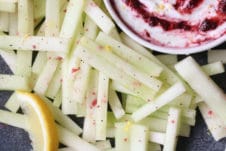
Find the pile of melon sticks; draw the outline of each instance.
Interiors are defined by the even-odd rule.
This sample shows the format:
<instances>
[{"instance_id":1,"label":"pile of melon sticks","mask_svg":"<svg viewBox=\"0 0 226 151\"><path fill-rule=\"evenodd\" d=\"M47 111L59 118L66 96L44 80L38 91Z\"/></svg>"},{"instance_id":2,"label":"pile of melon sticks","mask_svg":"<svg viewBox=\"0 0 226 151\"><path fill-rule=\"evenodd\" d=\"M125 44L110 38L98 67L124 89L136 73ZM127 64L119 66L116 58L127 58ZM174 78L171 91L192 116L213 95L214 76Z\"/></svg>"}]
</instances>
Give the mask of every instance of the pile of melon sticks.
<instances>
[{"instance_id":1,"label":"pile of melon sticks","mask_svg":"<svg viewBox=\"0 0 226 151\"><path fill-rule=\"evenodd\" d=\"M64 151L161 151L176 151L177 136L189 137L191 129L195 124L196 108L199 108L211 134L217 140L226 136L226 97L224 93L210 77L224 72L223 60L225 62L226 51L209 51L209 64L201 66L190 56L178 62L176 55L160 55L154 56L151 51L141 46L131 39L124 33L119 31L106 10L102 0L0 0L0 54L11 70L13 74L0 74L0 90L7 91L23 90L37 94L46 101L60 130L59 141L67 147L60 150ZM18 111L20 104L15 91L5 105L6 110L0 110L0 122L14 126L24 128L23 119ZM73 115L84 118L83 128L66 115Z\"/></svg>"}]
</instances>

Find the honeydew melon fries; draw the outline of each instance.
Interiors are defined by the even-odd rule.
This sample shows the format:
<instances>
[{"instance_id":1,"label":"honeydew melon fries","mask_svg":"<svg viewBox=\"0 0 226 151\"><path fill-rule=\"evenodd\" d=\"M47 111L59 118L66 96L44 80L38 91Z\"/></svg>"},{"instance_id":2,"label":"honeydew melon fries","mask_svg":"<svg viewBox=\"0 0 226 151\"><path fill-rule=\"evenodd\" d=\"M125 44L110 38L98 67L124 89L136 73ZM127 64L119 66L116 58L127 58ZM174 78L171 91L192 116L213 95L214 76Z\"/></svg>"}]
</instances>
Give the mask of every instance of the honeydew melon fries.
<instances>
[{"instance_id":1,"label":"honeydew melon fries","mask_svg":"<svg viewBox=\"0 0 226 151\"><path fill-rule=\"evenodd\" d=\"M0 90L21 90L32 91L42 97L48 105L58 123L59 141L68 147L59 150L99 150L134 151L138 150L145 151L149 149L155 151L159 150L162 144L164 151L171 151L176 149L177 136L189 137L191 126L195 126L196 107L198 106L213 136L217 140L226 136L225 130L226 126L226 101L225 96L218 86L211 81L209 76L225 72L222 62L213 62L201 67L190 57L178 63L177 56L162 55L156 57L148 50L135 42L123 33L118 33L116 26L106 12L101 0L25 0L0 0L0 54L10 68L14 75L0 74ZM17 113L20 106L18 100L14 92L4 106L12 112L0 111L0 122L26 129L26 124L22 125L27 116ZM74 115L84 118L83 130L66 115ZM114 147L109 142L109 138L115 138ZM32 54L38 53L32 63ZM214 113L214 117L207 116L210 111ZM9 115L9 119L4 119L5 115ZM13 118L18 119L13 122Z\"/></svg>"}]
</instances>

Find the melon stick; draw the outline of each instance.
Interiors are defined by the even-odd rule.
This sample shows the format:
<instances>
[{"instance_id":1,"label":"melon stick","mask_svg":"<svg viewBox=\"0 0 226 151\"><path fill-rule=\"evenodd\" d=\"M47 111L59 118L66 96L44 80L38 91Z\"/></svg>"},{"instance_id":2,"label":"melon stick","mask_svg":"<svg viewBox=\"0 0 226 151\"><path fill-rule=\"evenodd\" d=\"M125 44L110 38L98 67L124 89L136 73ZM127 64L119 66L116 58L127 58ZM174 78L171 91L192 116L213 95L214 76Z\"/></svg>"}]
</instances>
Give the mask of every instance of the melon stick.
<instances>
[{"instance_id":1,"label":"melon stick","mask_svg":"<svg viewBox=\"0 0 226 151\"><path fill-rule=\"evenodd\" d=\"M159 76L162 71L162 67L145 57L133 50L128 47L122 43L115 40L102 32L100 32L97 37L96 41L104 47L106 46L110 47L113 53L114 53L135 66L146 73L151 76Z\"/></svg>"},{"instance_id":2,"label":"melon stick","mask_svg":"<svg viewBox=\"0 0 226 151\"><path fill-rule=\"evenodd\" d=\"M61 26L60 28L60 9L62 1L58 0L46 0L45 15L45 26L44 28L45 36L52 36L54 37L59 36ZM47 52L47 56L48 58L53 56L53 52L49 52L48 54Z\"/></svg>"},{"instance_id":3,"label":"melon stick","mask_svg":"<svg viewBox=\"0 0 226 151\"><path fill-rule=\"evenodd\" d=\"M96 139L103 140L101 139L106 139L106 130L107 110L107 105L106 103L104 104L101 98L101 104L100 104L100 100L98 100L99 96L99 94L101 94L105 91L107 90L108 93L108 85L107 83L107 87L99 86L99 88L103 88L103 91L102 89L98 89L98 93L97 104L99 104L98 106L100 106L97 110L96 124L100 126L97 126L96 129ZM82 65L80 71L77 76L80 75L81 77L81 87L80 89L81 91L77 97L81 99L82 103L83 101L83 100L86 88L87 83L89 76L89 72L91 67L87 64L85 62L83 67ZM91 38L94 39L96 35L90 35L88 31L86 32L85 35L87 35ZM94 28L94 30L98 28L94 25L96 24L88 24L92 27L89 27L88 28L89 31L89 28ZM108 81L109 84L109 80L107 76L102 73L99 74L104 76L105 81ZM99 3L102 1L97 1L95 2ZM87 5L91 5L88 1ZM100 84L101 86L101 80L99 80ZM96 4L92 2L94 6ZM97 6L94 8L98 8ZM85 27L84 30L86 31ZM74 81L77 82L78 80ZM95 12L96 11L92 12L95 13ZM106 97L107 96L102 96L105 97ZM88 21L90 20L85 20ZM80 74L81 72L81 76ZM107 98L103 98L105 99ZM85 75L87 76L84 76Z\"/></svg>"},{"instance_id":4,"label":"melon stick","mask_svg":"<svg viewBox=\"0 0 226 151\"><path fill-rule=\"evenodd\" d=\"M208 63L211 63L219 61L223 62L225 65L226 61L226 50L224 49L220 50L212 50L208 51L207 55L208 61Z\"/></svg>"},{"instance_id":5,"label":"melon stick","mask_svg":"<svg viewBox=\"0 0 226 151\"><path fill-rule=\"evenodd\" d=\"M69 64L71 63L69 62L73 60L74 64L73 68L76 69L78 69L80 64L80 59L77 58L77 57L70 59L67 57L65 57L62 63L62 112L65 114L76 114L77 112L77 102L73 100L75 99L73 98L72 97L73 83L74 74L68 71L70 69L72 69Z\"/></svg>"},{"instance_id":6,"label":"melon stick","mask_svg":"<svg viewBox=\"0 0 226 151\"><path fill-rule=\"evenodd\" d=\"M188 94L189 93L185 93L183 94L178 97L172 102L168 105L172 105L179 106L185 108L189 108L191 104L192 99L192 95Z\"/></svg>"},{"instance_id":7,"label":"melon stick","mask_svg":"<svg viewBox=\"0 0 226 151\"><path fill-rule=\"evenodd\" d=\"M166 132L166 130L167 120L165 120L153 117L149 117L146 119L139 122L142 124L147 125L150 129L152 131ZM191 128L190 125L182 123L182 124L179 131L179 136L188 137L190 136L190 132ZM152 123L149 123L150 122Z\"/></svg>"},{"instance_id":8,"label":"melon stick","mask_svg":"<svg viewBox=\"0 0 226 151\"><path fill-rule=\"evenodd\" d=\"M42 73L42 72L44 69L47 62L47 53L45 52L38 52L37 56L36 57L32 66L32 67L31 71L32 69L31 77L32 87L34 87L35 86L37 81Z\"/></svg>"},{"instance_id":9,"label":"melon stick","mask_svg":"<svg viewBox=\"0 0 226 151\"><path fill-rule=\"evenodd\" d=\"M180 114L184 115L182 116L189 119L190 120L195 120L196 114L196 110L195 109L185 108L180 108L182 113ZM165 106L161 108L160 111L164 112L168 112L170 107L172 106ZM177 107L179 106L174 106Z\"/></svg>"},{"instance_id":10,"label":"melon stick","mask_svg":"<svg viewBox=\"0 0 226 151\"><path fill-rule=\"evenodd\" d=\"M176 108L170 108L166 131L165 140L163 148L163 151L174 151L176 149L177 139L178 134L180 127L181 123L180 122L180 109Z\"/></svg>"},{"instance_id":11,"label":"melon stick","mask_svg":"<svg viewBox=\"0 0 226 151\"><path fill-rule=\"evenodd\" d=\"M80 67L79 68L78 73L74 82L74 89L79 89L79 91L74 91L73 96L76 100L76 102L77 102L81 103L85 101L85 94L87 90L88 85L88 81L90 77L91 66L85 62L82 62ZM84 26L84 35L91 39L95 39L96 35L97 35L98 29L97 25L88 17L90 16L86 16ZM100 3L100 0L96 0L96 2Z\"/></svg>"},{"instance_id":12,"label":"melon stick","mask_svg":"<svg viewBox=\"0 0 226 151\"><path fill-rule=\"evenodd\" d=\"M132 91L128 89L124 86L118 82L114 80L112 80L111 85L112 89L119 92L126 94L125 95L129 94L130 95L134 95L135 97L136 93L135 95L133 91L132 93Z\"/></svg>"},{"instance_id":13,"label":"melon stick","mask_svg":"<svg viewBox=\"0 0 226 151\"><path fill-rule=\"evenodd\" d=\"M28 52L27 50L27 52L19 50L17 51L16 60L16 69L15 74L18 75L30 77L31 76L31 72L32 58L32 52Z\"/></svg>"},{"instance_id":14,"label":"melon stick","mask_svg":"<svg viewBox=\"0 0 226 151\"><path fill-rule=\"evenodd\" d=\"M145 56L150 59L151 58L155 58L152 60L156 60L157 63L158 60L155 56L151 54L151 50L146 48L145 48L133 40L129 37L123 32L121 32L120 35L120 37L122 41L124 44L137 52L142 55Z\"/></svg>"},{"instance_id":15,"label":"melon stick","mask_svg":"<svg viewBox=\"0 0 226 151\"><path fill-rule=\"evenodd\" d=\"M46 91L45 96L46 96L53 99L59 94L57 93L61 93L61 91L59 91L62 83L62 67L61 65L57 65L59 66L57 67L55 72Z\"/></svg>"},{"instance_id":16,"label":"melon stick","mask_svg":"<svg viewBox=\"0 0 226 151\"><path fill-rule=\"evenodd\" d=\"M175 65L175 67L177 71L188 83L194 90L198 95L200 95L206 104L217 114L224 124L226 124L226 114L225 110L226 106L226 99L225 95L221 89L213 82L208 75L206 75L200 67L195 61L192 57L188 57ZM195 74L195 79L194 77Z\"/></svg>"},{"instance_id":17,"label":"melon stick","mask_svg":"<svg viewBox=\"0 0 226 151\"><path fill-rule=\"evenodd\" d=\"M223 138L226 137L226 132L225 130L226 126L221 120L210 108L210 107L207 106L206 103L202 102L198 104L199 109L209 130L216 141L218 141Z\"/></svg>"},{"instance_id":18,"label":"melon stick","mask_svg":"<svg viewBox=\"0 0 226 151\"><path fill-rule=\"evenodd\" d=\"M156 56L159 60L160 61L166 65L167 66L173 65L177 63L178 62L177 55L167 55L163 54L165 55L158 55Z\"/></svg>"},{"instance_id":19,"label":"melon stick","mask_svg":"<svg viewBox=\"0 0 226 151\"><path fill-rule=\"evenodd\" d=\"M115 134L115 149L118 151L129 151L130 149L130 142L131 144L130 140L131 124L130 122L123 122L119 123L115 123L115 129L116 127Z\"/></svg>"},{"instance_id":20,"label":"melon stick","mask_svg":"<svg viewBox=\"0 0 226 151\"><path fill-rule=\"evenodd\" d=\"M34 6L33 8L34 4L33 1L27 0L18 0L18 31L19 35L23 36L28 35L33 35L34 25L34 16L33 11L34 13Z\"/></svg>"},{"instance_id":21,"label":"melon stick","mask_svg":"<svg viewBox=\"0 0 226 151\"><path fill-rule=\"evenodd\" d=\"M20 128L25 129L23 130L28 130L28 123L29 117L26 115L21 114L17 113L13 113L8 111L2 110L0 110L0 122L5 124Z\"/></svg>"},{"instance_id":22,"label":"melon stick","mask_svg":"<svg viewBox=\"0 0 226 151\"><path fill-rule=\"evenodd\" d=\"M163 68L164 70L162 71L167 71L167 76L170 76L171 74L172 78L173 78L177 79L175 74L165 65L158 60L160 59L156 59L158 58L152 54L150 50L145 48L136 42L128 36L123 32L121 32L120 35L121 38L123 43L128 47L132 49L138 53L139 53L144 56L151 60L152 61L153 61ZM176 79L174 82L178 82ZM169 83L172 84L174 83Z\"/></svg>"},{"instance_id":23,"label":"melon stick","mask_svg":"<svg viewBox=\"0 0 226 151\"><path fill-rule=\"evenodd\" d=\"M202 66L203 71L208 75L210 76L218 74L225 72L224 66L222 62L220 61L216 61L218 62L215 62Z\"/></svg>"},{"instance_id":24,"label":"melon stick","mask_svg":"<svg viewBox=\"0 0 226 151\"><path fill-rule=\"evenodd\" d=\"M159 129L159 125L157 125L158 124L167 124L167 120L156 120L152 122L160 122L158 123L155 125L155 124L150 125L152 124L146 123L149 121L144 121L143 123L143 121L139 124L145 125L143 126L147 126L149 127L151 131L156 131L164 133L166 132L165 129L166 129L166 125L160 128ZM190 125L184 124L183 123L182 127L181 127L178 135L184 137L190 137L191 127ZM115 135L111 136L111 137L115 137L113 136Z\"/></svg>"},{"instance_id":25,"label":"melon stick","mask_svg":"<svg viewBox=\"0 0 226 151\"><path fill-rule=\"evenodd\" d=\"M97 101L96 116L96 140L104 140L106 139L107 121L107 111L109 95L109 80L107 76L103 73L100 72L99 74L98 87Z\"/></svg>"},{"instance_id":26,"label":"melon stick","mask_svg":"<svg viewBox=\"0 0 226 151\"><path fill-rule=\"evenodd\" d=\"M97 99L98 86L99 72L93 69L91 69L90 77L93 77L89 79L89 84L86 95L86 101L85 99L86 105L86 113L84 121L83 132L83 136L82 134L83 139L84 139L89 142L95 142L96 138L96 126L95 119L96 115Z\"/></svg>"},{"instance_id":27,"label":"melon stick","mask_svg":"<svg viewBox=\"0 0 226 151\"><path fill-rule=\"evenodd\" d=\"M150 131L153 131L165 133L166 131L167 120L161 119L154 117L148 117L143 120L137 123L148 127ZM133 122L131 115L125 114L121 119L117 120L114 116L112 112L108 112L108 119L109 119L107 124L109 135L110 137L114 137L114 123L117 122L126 122L130 121L132 124ZM188 137L189 137L191 128L189 125L185 124L182 123L179 133L179 136Z\"/></svg>"},{"instance_id":28,"label":"melon stick","mask_svg":"<svg viewBox=\"0 0 226 151\"><path fill-rule=\"evenodd\" d=\"M108 75L111 79L113 75L114 76L113 81L116 77L116 79L122 79L120 80L123 85L124 82L124 86L125 86L129 89L134 89L132 90L133 92L137 89L131 88L133 87L137 87L143 89L142 91L133 93L136 95L139 95L141 97L146 98L145 100L149 99L154 97L155 93L154 91L149 88L145 88L147 87L138 81L136 82L135 83L136 79L132 80L133 78L128 75L128 76L125 74L123 74L123 71L119 69L113 68L111 66L111 70L109 72L109 67L105 67L104 69L104 66L108 66L112 64L106 63L108 64L104 63L105 64L101 65L102 63L97 66L101 66L99 68L100 71L100 68L103 68L103 70L107 70L108 74L111 74L111 76ZM89 50L89 54L91 51L95 51L92 56L98 56L96 57L101 58L101 60L99 59L96 61L93 62L96 63L105 60L103 57L99 56L99 50L96 46L95 48L97 49L90 48L86 50ZM88 59L90 61L92 61L97 58L93 58L92 60ZM129 85L128 83L127 80L131 81ZM126 76L126 78L122 77L125 76ZM150 89L148 90L144 90L145 89ZM150 97L146 97L147 96L148 96ZM86 37L85 39L87 39ZM115 71L116 70L118 71ZM116 74L117 73L119 74ZM132 82L133 81L135 82ZM147 94L144 94L145 93Z\"/></svg>"},{"instance_id":29,"label":"melon stick","mask_svg":"<svg viewBox=\"0 0 226 151\"><path fill-rule=\"evenodd\" d=\"M86 113L86 103L84 102L80 103L77 103L77 111L76 116L80 118L81 118L85 117Z\"/></svg>"},{"instance_id":30,"label":"melon stick","mask_svg":"<svg viewBox=\"0 0 226 151\"><path fill-rule=\"evenodd\" d=\"M59 137L59 141L63 144L76 150L87 151L102 151L99 149L95 146L89 143L82 139L78 136L72 133L66 129L58 125L57 124L57 128Z\"/></svg>"},{"instance_id":31,"label":"melon stick","mask_svg":"<svg viewBox=\"0 0 226 151\"><path fill-rule=\"evenodd\" d=\"M126 98L125 109L126 113L132 113L139 109L140 108L147 103L147 102L142 99L138 97L136 97L132 95L130 95L128 94Z\"/></svg>"},{"instance_id":32,"label":"melon stick","mask_svg":"<svg viewBox=\"0 0 226 151\"><path fill-rule=\"evenodd\" d=\"M99 30L97 26L89 17L90 16L86 16L85 20L84 29L84 35L89 38L91 39L95 39Z\"/></svg>"},{"instance_id":33,"label":"melon stick","mask_svg":"<svg viewBox=\"0 0 226 151\"><path fill-rule=\"evenodd\" d=\"M109 76L108 77L114 80L116 80L123 84L125 87L132 91L138 96L142 97L145 100L149 100L147 99L153 98L153 94L151 89L147 87L135 79L130 76L125 74L124 72L117 68L106 60L98 55L94 50L95 49L87 49L81 46L78 46L75 51L75 54L73 55L76 55L89 64L105 74Z\"/></svg>"},{"instance_id":34,"label":"melon stick","mask_svg":"<svg viewBox=\"0 0 226 151\"><path fill-rule=\"evenodd\" d=\"M148 147L148 139L149 141L148 134L149 136L148 128L142 125L134 124L131 126L130 143L130 151L147 151Z\"/></svg>"},{"instance_id":35,"label":"melon stick","mask_svg":"<svg viewBox=\"0 0 226 151\"><path fill-rule=\"evenodd\" d=\"M140 108L136 111L132 113L132 119L137 122L143 119L149 115L156 111L170 102L180 95L185 92L185 89L182 83L176 83L159 96L156 99L149 102Z\"/></svg>"},{"instance_id":36,"label":"melon stick","mask_svg":"<svg viewBox=\"0 0 226 151\"><path fill-rule=\"evenodd\" d=\"M152 142L163 145L165 141L165 136L166 134L162 132L152 131L150 131L149 134L149 141Z\"/></svg>"},{"instance_id":37,"label":"melon stick","mask_svg":"<svg viewBox=\"0 0 226 151\"><path fill-rule=\"evenodd\" d=\"M87 4L85 8L85 12L93 21L102 31L108 34L111 33L111 32L115 27L114 23L111 20L97 5L94 1L90 0L88 0Z\"/></svg>"},{"instance_id":38,"label":"melon stick","mask_svg":"<svg viewBox=\"0 0 226 151\"><path fill-rule=\"evenodd\" d=\"M119 99L116 92L110 87L109 94L109 104L113 112L115 117L117 118L115 119L120 119L124 114L125 116L125 112Z\"/></svg>"},{"instance_id":39,"label":"melon stick","mask_svg":"<svg viewBox=\"0 0 226 151\"><path fill-rule=\"evenodd\" d=\"M59 34L60 30L60 9L61 5L60 7L61 0L46 0L46 7L45 12L46 10L45 21L45 35L50 36L57 36Z\"/></svg>"},{"instance_id":40,"label":"melon stick","mask_svg":"<svg viewBox=\"0 0 226 151\"><path fill-rule=\"evenodd\" d=\"M53 37L34 36L12 36L0 35L0 48L5 49L10 49L8 50L17 49L27 51L32 51L36 50L43 51L60 51L65 52L69 47L69 40L65 38Z\"/></svg>"},{"instance_id":41,"label":"melon stick","mask_svg":"<svg viewBox=\"0 0 226 151\"><path fill-rule=\"evenodd\" d=\"M59 108L62 103L62 93L60 92L62 92L61 88L60 88L55 96L53 101L53 105Z\"/></svg>"},{"instance_id":42,"label":"melon stick","mask_svg":"<svg viewBox=\"0 0 226 151\"><path fill-rule=\"evenodd\" d=\"M180 107L182 108L182 123L191 125L195 125L195 123L196 111L191 109L187 109L182 107L179 105L166 105L166 106L159 109L159 111L157 111L151 114L150 116L162 119L167 119L168 117L168 111L171 106ZM139 109L141 107L146 103L145 101L139 98L129 95L127 97L125 110L126 110L127 113L132 113Z\"/></svg>"},{"instance_id":43,"label":"melon stick","mask_svg":"<svg viewBox=\"0 0 226 151\"><path fill-rule=\"evenodd\" d=\"M81 61L79 68L75 68L74 71L76 73L75 78L73 82L73 90L74 90L72 94L72 97L76 100L74 101L80 104L84 103L85 99L85 96L88 85L88 80L90 77L91 66L83 61ZM73 69L72 70L73 72Z\"/></svg>"},{"instance_id":44,"label":"melon stick","mask_svg":"<svg viewBox=\"0 0 226 151\"><path fill-rule=\"evenodd\" d=\"M7 101L4 106L9 110L12 112L15 112L15 114L18 110L20 105L19 102L19 101L16 96L16 93L15 92L12 94L11 95Z\"/></svg>"},{"instance_id":45,"label":"melon stick","mask_svg":"<svg viewBox=\"0 0 226 151\"><path fill-rule=\"evenodd\" d=\"M34 13L33 15L34 9L34 5L33 1L29 0L18 0L18 35L25 37L33 35L34 29ZM32 55L32 53L31 51L27 52L23 51L23 50L18 48L17 51L16 66L16 70L15 74L23 76L31 76ZM3 39L6 41L7 41L7 39ZM12 43L11 45L13 45ZM32 49L34 49L33 47Z\"/></svg>"},{"instance_id":46,"label":"melon stick","mask_svg":"<svg viewBox=\"0 0 226 151\"><path fill-rule=\"evenodd\" d=\"M103 46L102 50L100 45L99 45L87 38L83 37L80 42L81 45L86 47L87 48L91 49L91 48L95 49L99 56L103 57L104 58L110 62L115 64L115 66L116 66L127 73L129 75L138 80L152 89L156 91L158 91L161 87L162 84L161 81L157 80L158 79L152 77L151 74L148 74L141 70L140 70L134 65L129 62L123 58L121 58L116 55L112 52L111 48L108 48L108 46Z\"/></svg>"},{"instance_id":47,"label":"melon stick","mask_svg":"<svg viewBox=\"0 0 226 151\"><path fill-rule=\"evenodd\" d=\"M78 34L78 30L81 28L76 28L80 26L82 19L81 17L82 9L84 6L84 2L83 0L81 1L70 1L68 4L66 3L67 6L66 11L65 19L64 19L60 33L60 37L64 37L69 39L69 45L64 54L62 53L56 53L52 55L57 57L61 56L64 57L66 53L66 58L67 56L70 51L71 46L72 48L72 43L74 39ZM67 91L72 89L72 85L68 84L72 82L71 80L69 83L69 81L65 79L70 79L74 78L69 75L67 65L70 65L70 60L66 59L65 59L62 65L62 74L62 95L62 108L65 113L68 109L67 114L75 113L76 111L76 107L75 103L73 106L71 103L69 103L71 100L71 91ZM58 83L58 87L54 87L54 91L49 90L48 93L48 95L55 95L52 93L56 92L60 88ZM59 74L56 74L56 76L54 76L52 80L58 81L59 80L61 81ZM59 25L57 24L60 24L57 19L56 17L55 24ZM54 11L57 11L58 13L58 9ZM74 17L74 19L70 19L73 17ZM61 10L61 12L63 11L65 10ZM57 29L60 28L59 26ZM54 15L54 14L55 13L51 14ZM76 16L73 15L76 14Z\"/></svg>"},{"instance_id":48,"label":"melon stick","mask_svg":"<svg viewBox=\"0 0 226 151\"><path fill-rule=\"evenodd\" d=\"M80 109L80 103L79 105L74 95L74 84L76 76L78 73L80 69L80 65L82 60L76 56L67 54L64 59L62 63L62 103L62 111L66 114L77 114L83 110L82 105ZM80 38L80 34L78 34L75 40L75 42L77 43L78 39ZM80 31L81 30L83 30L81 24L79 24ZM76 43L75 45L73 46L76 47L77 45ZM72 50L71 54L73 52Z\"/></svg>"},{"instance_id":49,"label":"melon stick","mask_svg":"<svg viewBox=\"0 0 226 151\"><path fill-rule=\"evenodd\" d=\"M0 90L11 90L9 91L19 90L30 91L31 89L30 79L28 77L24 77L16 75L2 74L0 74Z\"/></svg>"},{"instance_id":50,"label":"melon stick","mask_svg":"<svg viewBox=\"0 0 226 151\"><path fill-rule=\"evenodd\" d=\"M32 66L32 72L34 75L34 81L36 81L36 80L41 73L47 62L47 56L46 52L38 52L37 56L36 57Z\"/></svg>"},{"instance_id":51,"label":"melon stick","mask_svg":"<svg viewBox=\"0 0 226 151\"><path fill-rule=\"evenodd\" d=\"M128 113L132 113L133 112L146 103L147 102L138 97L132 96L134 95L126 94L128 95L126 101L126 110ZM167 105L168 106L175 106L183 108L189 108L191 104L192 98L192 96L186 93L183 93L183 94L174 99L174 100ZM169 108L167 107L163 107L162 110L166 110Z\"/></svg>"},{"instance_id":52,"label":"melon stick","mask_svg":"<svg viewBox=\"0 0 226 151\"><path fill-rule=\"evenodd\" d=\"M83 11L85 7L85 0L70 0L67 6L67 11L65 15L64 19L60 33L60 37L64 37L65 38L70 39L69 45L69 49L67 49L68 53L72 47L73 42L74 38L78 35L79 31L80 28L78 28L80 25L83 19L82 16ZM64 56L63 53L62 55Z\"/></svg>"},{"instance_id":53,"label":"melon stick","mask_svg":"<svg viewBox=\"0 0 226 151\"><path fill-rule=\"evenodd\" d=\"M182 82L185 85L187 92L188 93L193 96L196 95L186 83L174 72L165 65L158 60L149 50L143 47L129 37L124 33L123 32L120 34L121 40L122 38L123 43L132 49L141 54L144 56L157 64L163 69L161 74L160 77L159 77L162 82L165 83L172 85L178 82Z\"/></svg>"},{"instance_id":54,"label":"melon stick","mask_svg":"<svg viewBox=\"0 0 226 151\"><path fill-rule=\"evenodd\" d=\"M186 116L185 114L184 116L182 112L182 117L180 118L182 118L181 121L183 124L187 124L191 126L195 126L195 117L193 118L186 117ZM168 115L168 113L160 111L158 111L154 113L150 116L162 119L167 119Z\"/></svg>"},{"instance_id":55,"label":"melon stick","mask_svg":"<svg viewBox=\"0 0 226 151\"><path fill-rule=\"evenodd\" d=\"M66 9L67 10L63 21L60 33L60 37L68 38L69 40L69 46L65 53L57 53L56 55L63 57L65 57L62 64L62 111L66 114L76 114L78 111L77 106L78 106L76 101L72 98L72 89L74 77L74 74L70 73L73 68L78 68L81 62L75 61L79 59L70 54L74 51L73 47L76 47L78 41L77 41L80 37L80 31L84 32L83 31L83 27L82 25L83 19L83 11L85 7L86 1L84 0L71 0L73 1L69 1L69 2Z\"/></svg>"},{"instance_id":56,"label":"melon stick","mask_svg":"<svg viewBox=\"0 0 226 151\"><path fill-rule=\"evenodd\" d=\"M54 59L50 59L52 60L49 60L45 66L45 67L42 71L42 72L38 78L36 83L34 87L34 91L39 94L42 95L44 95L46 91L49 86L50 80L51 82L52 77L54 74L58 65L58 60Z\"/></svg>"}]
</instances>

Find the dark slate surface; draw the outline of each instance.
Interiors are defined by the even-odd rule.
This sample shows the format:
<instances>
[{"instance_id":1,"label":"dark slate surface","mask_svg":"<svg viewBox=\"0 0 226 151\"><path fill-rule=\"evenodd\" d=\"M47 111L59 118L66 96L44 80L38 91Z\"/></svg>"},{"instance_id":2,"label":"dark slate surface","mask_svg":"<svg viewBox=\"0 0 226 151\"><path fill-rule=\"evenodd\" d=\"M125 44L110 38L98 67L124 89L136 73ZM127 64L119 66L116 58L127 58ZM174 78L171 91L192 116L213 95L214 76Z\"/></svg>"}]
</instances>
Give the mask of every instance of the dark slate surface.
<instances>
[{"instance_id":1,"label":"dark slate surface","mask_svg":"<svg viewBox=\"0 0 226 151\"><path fill-rule=\"evenodd\" d=\"M208 130L199 112L198 111L197 116L196 126L192 128L191 134L191 138L187 138L179 137L179 139L177 147L177 151L224 151L226 146L226 138L223 139L217 142L213 139ZM0 151L27 151L31 150L30 140L27 133L24 130L9 126L0 123ZM212 77L221 88L226 92L226 75L225 73ZM204 53L200 53L195 55L191 55L201 64L205 64L207 60L206 58L207 58L205 51ZM0 107L1 109L5 108L3 106L8 97L10 96L11 92L0 92ZM0 56L0 73L6 73L10 74L11 73L7 66L4 62ZM75 121L81 124L82 124L82 119L76 119L72 117ZM185 57L186 56L178 56L179 60ZM217 48L226 48L226 47L222 45Z\"/></svg>"}]
</instances>

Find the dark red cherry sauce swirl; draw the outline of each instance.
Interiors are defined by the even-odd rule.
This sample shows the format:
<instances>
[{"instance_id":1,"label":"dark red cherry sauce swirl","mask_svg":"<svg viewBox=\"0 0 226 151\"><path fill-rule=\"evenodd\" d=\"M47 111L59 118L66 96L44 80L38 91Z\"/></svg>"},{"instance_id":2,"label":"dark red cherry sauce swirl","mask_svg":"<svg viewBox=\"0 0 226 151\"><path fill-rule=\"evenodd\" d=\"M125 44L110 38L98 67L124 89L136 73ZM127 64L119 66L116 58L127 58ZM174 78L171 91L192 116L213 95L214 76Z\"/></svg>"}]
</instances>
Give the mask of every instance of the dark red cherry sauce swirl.
<instances>
[{"instance_id":1,"label":"dark red cherry sauce swirl","mask_svg":"<svg viewBox=\"0 0 226 151\"><path fill-rule=\"evenodd\" d=\"M204 0L177 0L175 5L174 6L175 9L179 12L183 14L188 14L192 13L193 9L197 8L203 1Z\"/></svg>"},{"instance_id":2,"label":"dark red cherry sauce swirl","mask_svg":"<svg viewBox=\"0 0 226 151\"><path fill-rule=\"evenodd\" d=\"M176 21L168 20L153 13L151 13L147 10L145 5L143 4L138 0L123 0L124 3L134 11L138 14L141 15L142 19L152 27L158 26L162 27L162 29L166 31L177 30L177 29L186 31L197 32L207 32L215 29L226 21L226 0L220 0L219 3L217 12L217 16L210 18L204 18L201 23L194 25L186 21L180 20L182 21ZM194 9L198 9L198 6L205 0L177 0L175 6L174 4L174 9L178 11L179 13L184 14L191 14ZM115 0L110 0L111 4L117 13L117 9L113 6L115 6ZM118 16L122 19L123 19L122 16Z\"/></svg>"}]
</instances>

